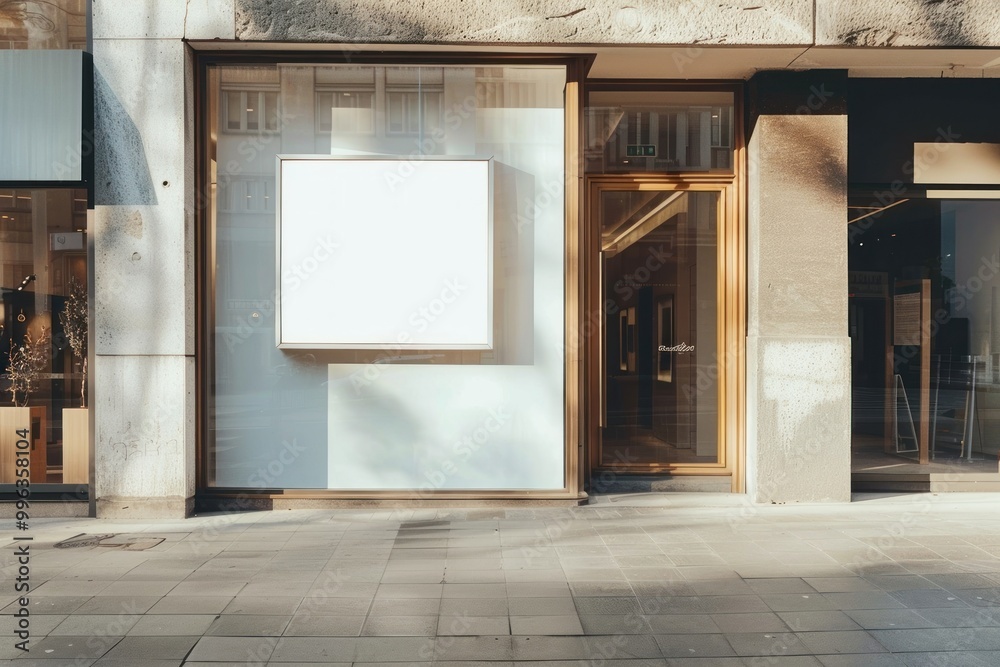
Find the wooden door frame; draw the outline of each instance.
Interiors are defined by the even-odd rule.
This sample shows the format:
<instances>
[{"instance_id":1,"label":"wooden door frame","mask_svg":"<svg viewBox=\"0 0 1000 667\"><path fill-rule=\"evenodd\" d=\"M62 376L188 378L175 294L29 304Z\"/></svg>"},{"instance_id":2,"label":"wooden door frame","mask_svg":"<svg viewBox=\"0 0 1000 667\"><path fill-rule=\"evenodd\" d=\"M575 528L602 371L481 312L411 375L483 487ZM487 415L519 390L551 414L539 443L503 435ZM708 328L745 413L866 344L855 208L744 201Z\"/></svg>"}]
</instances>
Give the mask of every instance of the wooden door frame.
<instances>
[{"instance_id":1,"label":"wooden door frame","mask_svg":"<svg viewBox=\"0 0 1000 667\"><path fill-rule=\"evenodd\" d=\"M672 475L731 476L733 492L744 491L745 425L746 253L742 194L735 174L630 174L588 176L584 183L585 211L583 267L586 320L595 334L587 336L585 350L585 423L586 445L585 464L588 476L609 471L614 474L647 473L668 473ZM602 299L599 216L600 194L606 191L679 191L719 193L717 292L717 357L720 361L718 383L718 438L720 445L719 462L714 464L623 464L610 467L601 465L601 428L600 423L603 383L602 371L603 337L605 318Z\"/></svg>"}]
</instances>

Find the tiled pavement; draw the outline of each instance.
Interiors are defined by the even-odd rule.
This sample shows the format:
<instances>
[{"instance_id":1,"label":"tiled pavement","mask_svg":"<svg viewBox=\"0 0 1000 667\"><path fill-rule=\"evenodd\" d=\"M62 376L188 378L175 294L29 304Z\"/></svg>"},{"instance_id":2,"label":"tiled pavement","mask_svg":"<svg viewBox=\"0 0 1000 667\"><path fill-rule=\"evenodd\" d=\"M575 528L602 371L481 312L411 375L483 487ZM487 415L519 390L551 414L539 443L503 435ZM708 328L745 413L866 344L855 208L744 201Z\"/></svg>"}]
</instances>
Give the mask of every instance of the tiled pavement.
<instances>
[{"instance_id":1,"label":"tiled pavement","mask_svg":"<svg viewBox=\"0 0 1000 667\"><path fill-rule=\"evenodd\" d=\"M591 506L568 509L467 509L292 511L200 516L185 521L132 523L78 519L35 520L31 525L30 653L15 648L14 533L4 526L0 663L23 665L356 665L393 664L586 665L593 667L700 666L954 667L1000 665L1000 495L860 497L850 505L753 507L741 497L687 494L603 497ZM54 547L55 543L79 534L118 534L117 546ZM130 535L164 540L152 548L126 547Z\"/></svg>"}]
</instances>

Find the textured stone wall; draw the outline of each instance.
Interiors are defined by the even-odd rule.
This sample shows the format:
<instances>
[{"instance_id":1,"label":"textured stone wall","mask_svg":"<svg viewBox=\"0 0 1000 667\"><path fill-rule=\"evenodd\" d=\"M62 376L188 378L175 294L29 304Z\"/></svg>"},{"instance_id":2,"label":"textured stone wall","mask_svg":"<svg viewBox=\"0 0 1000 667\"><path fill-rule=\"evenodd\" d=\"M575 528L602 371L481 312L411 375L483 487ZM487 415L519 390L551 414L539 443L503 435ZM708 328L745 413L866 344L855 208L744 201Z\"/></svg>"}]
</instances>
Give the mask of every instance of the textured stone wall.
<instances>
[{"instance_id":1,"label":"textured stone wall","mask_svg":"<svg viewBox=\"0 0 1000 667\"><path fill-rule=\"evenodd\" d=\"M850 437L851 415L850 340L847 334L847 154L846 77L844 72L817 71L800 73L770 72L751 79L749 96L752 130L748 145L748 199L747 490L753 501L764 503L840 501L850 500Z\"/></svg>"},{"instance_id":2,"label":"textured stone wall","mask_svg":"<svg viewBox=\"0 0 1000 667\"><path fill-rule=\"evenodd\" d=\"M440 43L664 44L909 46L1000 46L1000 3L995 0L731 0L724 2L704 0L601 0L595 3L584 0L473 0L417 3L410 0L301 0L293 3L270 0L236 0L235 38L246 41Z\"/></svg>"},{"instance_id":3,"label":"textured stone wall","mask_svg":"<svg viewBox=\"0 0 1000 667\"><path fill-rule=\"evenodd\" d=\"M730 0L726 2L703 0L632 0L628 2L573 0L478 0L426 2L407 0L305 0L293 3L277 3L272 0L236 0L236 35L239 40L442 43L453 42L498 43L633 44L800 44L812 42L813 0Z\"/></svg>"},{"instance_id":4,"label":"textured stone wall","mask_svg":"<svg viewBox=\"0 0 1000 667\"><path fill-rule=\"evenodd\" d=\"M982 47L1000 47L1000 3L995 0L677 0L602 0L593 3L582 0L474 0L426 2L403 0L213 0L129 1L93 0L95 39L214 39L254 41L393 43L565 44L626 45L660 44L799 45Z\"/></svg>"},{"instance_id":5,"label":"textured stone wall","mask_svg":"<svg viewBox=\"0 0 1000 667\"><path fill-rule=\"evenodd\" d=\"M816 0L816 44L821 45L843 45L865 47L1000 47L1000 3L996 0Z\"/></svg>"}]
</instances>

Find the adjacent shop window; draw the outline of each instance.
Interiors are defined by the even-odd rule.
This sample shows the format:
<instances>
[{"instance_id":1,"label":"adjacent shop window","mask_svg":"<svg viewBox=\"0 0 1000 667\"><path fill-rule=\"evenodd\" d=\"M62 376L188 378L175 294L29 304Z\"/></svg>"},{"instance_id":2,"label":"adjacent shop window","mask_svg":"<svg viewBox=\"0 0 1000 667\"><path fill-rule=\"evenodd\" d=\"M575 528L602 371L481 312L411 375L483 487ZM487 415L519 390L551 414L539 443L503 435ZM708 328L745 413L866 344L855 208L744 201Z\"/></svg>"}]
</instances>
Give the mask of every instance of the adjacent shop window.
<instances>
[{"instance_id":1,"label":"adjacent shop window","mask_svg":"<svg viewBox=\"0 0 1000 667\"><path fill-rule=\"evenodd\" d=\"M732 92L648 91L610 91L596 90L589 92L586 111L586 171L592 173L637 172L650 171L720 172L729 173L733 172L734 96Z\"/></svg>"},{"instance_id":2,"label":"adjacent shop window","mask_svg":"<svg viewBox=\"0 0 1000 667\"><path fill-rule=\"evenodd\" d=\"M66 189L48 190L0 190L0 265L2 269L2 305L0 309L0 357L3 367L0 400L0 484L13 484L16 478L15 455L18 440L28 440L30 455L30 481L34 484L59 483L87 485L89 478L89 461L87 373L88 313L87 292L86 191Z\"/></svg>"},{"instance_id":3,"label":"adjacent shop window","mask_svg":"<svg viewBox=\"0 0 1000 667\"><path fill-rule=\"evenodd\" d=\"M874 197L871 192L851 197L849 209L849 323L852 346L853 406L853 471L881 473L996 473L1000 436L1000 200L927 198Z\"/></svg>"},{"instance_id":4,"label":"adjacent shop window","mask_svg":"<svg viewBox=\"0 0 1000 667\"><path fill-rule=\"evenodd\" d=\"M207 174L215 174L206 252L210 250L206 321L210 352L204 468L207 485L220 488L391 490L561 489L564 485L564 204L564 66L450 66L280 65L269 67L209 67ZM285 162L321 158L356 165L329 187L322 179L291 195L282 184L280 208L285 211L288 195L300 203L338 192L336 199L304 210L295 247L281 253L281 275L278 279L277 155ZM354 332L334 346L278 347L278 312L285 299L298 299L301 313L316 312L331 327L319 333ZM245 112L230 113L228 96L252 83L277 90L278 130L250 141L226 126L245 128ZM428 174L420 166L475 164L489 164L488 198L475 197L465 178ZM476 311L476 345L441 343L437 334L459 330L448 324L469 306ZM365 158L389 165L355 187L346 184L364 176ZM476 284L453 270L473 261L485 279ZM377 314L378 338L366 335Z\"/></svg>"},{"instance_id":5,"label":"adjacent shop window","mask_svg":"<svg viewBox=\"0 0 1000 667\"><path fill-rule=\"evenodd\" d=\"M88 11L88 0L24 0L0 2L0 49L65 49L86 50Z\"/></svg>"}]
</instances>

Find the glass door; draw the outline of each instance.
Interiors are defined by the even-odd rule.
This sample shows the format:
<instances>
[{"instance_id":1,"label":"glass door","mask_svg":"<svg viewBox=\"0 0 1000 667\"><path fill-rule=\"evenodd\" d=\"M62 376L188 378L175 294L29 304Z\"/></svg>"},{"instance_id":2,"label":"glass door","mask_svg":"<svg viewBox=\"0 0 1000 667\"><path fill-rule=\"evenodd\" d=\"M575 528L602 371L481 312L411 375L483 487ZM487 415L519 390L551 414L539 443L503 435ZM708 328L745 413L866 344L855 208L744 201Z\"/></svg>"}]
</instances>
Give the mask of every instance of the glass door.
<instances>
[{"instance_id":1,"label":"glass door","mask_svg":"<svg viewBox=\"0 0 1000 667\"><path fill-rule=\"evenodd\" d=\"M592 466L603 469L664 471L692 467L722 467L726 465L722 420L724 410L719 363L725 314L720 238L726 217L726 188L639 184L616 185L608 183L591 186L591 211L596 217L594 245L599 252L599 278L593 288L599 292L602 327L598 352L600 392L597 452L592 450Z\"/></svg>"}]
</instances>

